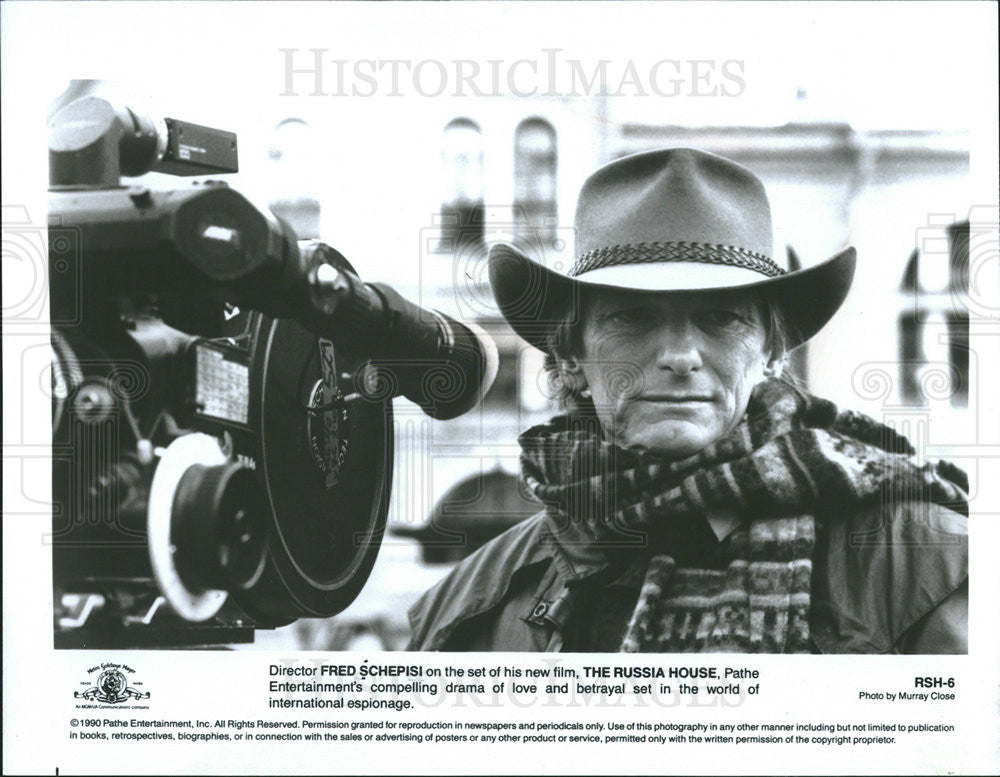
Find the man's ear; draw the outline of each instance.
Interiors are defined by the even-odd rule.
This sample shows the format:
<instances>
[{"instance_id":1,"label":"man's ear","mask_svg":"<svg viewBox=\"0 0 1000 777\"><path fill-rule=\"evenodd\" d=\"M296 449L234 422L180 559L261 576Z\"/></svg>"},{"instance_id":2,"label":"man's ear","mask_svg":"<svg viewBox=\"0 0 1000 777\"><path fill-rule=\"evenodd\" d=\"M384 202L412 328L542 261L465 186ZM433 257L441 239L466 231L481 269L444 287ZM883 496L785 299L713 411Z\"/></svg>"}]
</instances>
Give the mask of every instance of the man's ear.
<instances>
[{"instance_id":1,"label":"man's ear","mask_svg":"<svg viewBox=\"0 0 1000 777\"><path fill-rule=\"evenodd\" d=\"M770 357L763 369L763 375L767 378L780 378L787 361L787 354L783 353L778 357Z\"/></svg>"},{"instance_id":2,"label":"man's ear","mask_svg":"<svg viewBox=\"0 0 1000 777\"><path fill-rule=\"evenodd\" d=\"M558 367L561 372L574 373L582 372L582 368L576 358L571 356L567 357L556 356L555 360Z\"/></svg>"},{"instance_id":3,"label":"man's ear","mask_svg":"<svg viewBox=\"0 0 1000 777\"><path fill-rule=\"evenodd\" d=\"M578 394L588 388L587 380L581 366L575 357L557 357L555 359L561 378L567 390L574 394Z\"/></svg>"}]
</instances>

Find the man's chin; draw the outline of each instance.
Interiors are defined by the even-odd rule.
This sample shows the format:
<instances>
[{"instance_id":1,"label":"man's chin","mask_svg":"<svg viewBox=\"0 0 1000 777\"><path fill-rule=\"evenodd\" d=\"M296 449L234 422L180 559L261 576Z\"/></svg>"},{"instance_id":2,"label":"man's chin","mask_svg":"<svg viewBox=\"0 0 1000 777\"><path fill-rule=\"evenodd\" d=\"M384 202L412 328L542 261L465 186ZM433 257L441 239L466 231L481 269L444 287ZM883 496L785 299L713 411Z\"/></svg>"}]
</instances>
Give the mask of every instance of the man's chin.
<instances>
[{"instance_id":1,"label":"man's chin","mask_svg":"<svg viewBox=\"0 0 1000 777\"><path fill-rule=\"evenodd\" d=\"M639 449L670 460L677 460L692 456L707 446L709 442L700 427L685 421L670 420L651 423L631 425L620 439L625 447Z\"/></svg>"}]
</instances>

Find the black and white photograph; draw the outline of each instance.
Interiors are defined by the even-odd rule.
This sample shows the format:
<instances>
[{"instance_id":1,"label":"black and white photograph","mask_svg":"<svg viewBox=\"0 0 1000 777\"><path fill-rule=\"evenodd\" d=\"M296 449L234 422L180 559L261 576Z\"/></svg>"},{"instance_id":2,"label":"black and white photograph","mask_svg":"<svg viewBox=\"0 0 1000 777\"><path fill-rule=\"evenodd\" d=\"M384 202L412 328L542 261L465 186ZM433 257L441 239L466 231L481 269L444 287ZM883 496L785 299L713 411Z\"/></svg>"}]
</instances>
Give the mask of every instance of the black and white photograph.
<instances>
[{"instance_id":1,"label":"black and white photograph","mask_svg":"<svg viewBox=\"0 0 1000 777\"><path fill-rule=\"evenodd\" d=\"M3 2L4 771L12 773L770 773L994 773L1000 766L1000 629L997 625L1000 415L994 396L1000 314L996 5L977 2L524 2Z\"/></svg>"}]
</instances>

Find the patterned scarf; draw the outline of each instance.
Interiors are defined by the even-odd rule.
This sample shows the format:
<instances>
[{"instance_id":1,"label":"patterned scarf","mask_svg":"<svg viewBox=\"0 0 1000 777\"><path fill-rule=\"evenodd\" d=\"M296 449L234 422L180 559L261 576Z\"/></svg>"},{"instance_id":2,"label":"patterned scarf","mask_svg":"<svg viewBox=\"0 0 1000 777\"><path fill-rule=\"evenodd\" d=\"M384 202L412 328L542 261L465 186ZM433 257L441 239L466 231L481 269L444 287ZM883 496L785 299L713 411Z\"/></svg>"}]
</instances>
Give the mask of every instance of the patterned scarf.
<instances>
[{"instance_id":1,"label":"patterned scarf","mask_svg":"<svg viewBox=\"0 0 1000 777\"><path fill-rule=\"evenodd\" d=\"M595 414L563 415L520 436L522 478L528 490L545 505L550 529L564 546L575 545L610 556L643 549L652 551L639 597L619 650L630 652L808 652L810 585L817 513L832 518L868 500L934 502L968 514L966 473L947 462L918 464L911 443L892 429L853 411L839 412L833 403L807 394L779 380L767 380L754 389L746 416L731 433L690 458L671 462L638 450L624 449L604 440ZM726 549L722 563L701 566L684 550L684 541L712 513L735 514L743 520L722 547Z\"/></svg>"}]
</instances>

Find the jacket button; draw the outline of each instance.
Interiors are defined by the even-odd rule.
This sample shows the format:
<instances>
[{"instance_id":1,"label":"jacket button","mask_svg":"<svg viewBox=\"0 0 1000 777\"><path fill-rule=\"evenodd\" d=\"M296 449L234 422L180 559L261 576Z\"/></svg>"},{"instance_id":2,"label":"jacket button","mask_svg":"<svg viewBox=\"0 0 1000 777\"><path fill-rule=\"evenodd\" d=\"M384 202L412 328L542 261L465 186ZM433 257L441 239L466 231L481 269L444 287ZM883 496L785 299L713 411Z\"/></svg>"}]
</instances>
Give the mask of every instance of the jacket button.
<instances>
[{"instance_id":1,"label":"jacket button","mask_svg":"<svg viewBox=\"0 0 1000 777\"><path fill-rule=\"evenodd\" d=\"M532 612L532 617L536 618L540 618L545 615L548 610L548 603L544 602L539 602L536 606Z\"/></svg>"}]
</instances>

